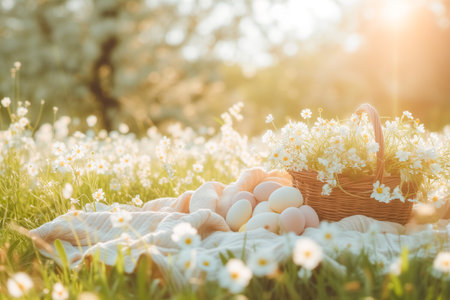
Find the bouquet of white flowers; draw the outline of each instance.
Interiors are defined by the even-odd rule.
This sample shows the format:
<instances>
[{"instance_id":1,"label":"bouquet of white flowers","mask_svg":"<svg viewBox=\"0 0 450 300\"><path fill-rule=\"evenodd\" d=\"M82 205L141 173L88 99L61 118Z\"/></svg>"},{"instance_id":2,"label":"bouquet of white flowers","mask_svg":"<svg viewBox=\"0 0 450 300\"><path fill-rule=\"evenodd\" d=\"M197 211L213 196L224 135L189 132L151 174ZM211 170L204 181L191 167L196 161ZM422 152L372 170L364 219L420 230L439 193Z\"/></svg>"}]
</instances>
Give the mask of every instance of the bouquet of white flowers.
<instances>
[{"instance_id":1,"label":"bouquet of white flowers","mask_svg":"<svg viewBox=\"0 0 450 300\"><path fill-rule=\"evenodd\" d=\"M278 135L270 131L264 136L265 141L271 145L270 159L275 167L282 167L290 172L296 185L304 195L307 204L313 207L318 213L320 218L333 221L355 214L362 214L382 220L406 223L410 216L413 202L432 200L439 207L449 196L449 167L450 149L448 139L442 139L436 134L425 131L424 126L407 111L403 113L402 117L386 121L383 127L377 112L370 104L362 104L349 120L341 121L333 119L327 120L320 117L310 127L311 110L305 109L301 114L305 122L289 122Z\"/></svg>"}]
</instances>

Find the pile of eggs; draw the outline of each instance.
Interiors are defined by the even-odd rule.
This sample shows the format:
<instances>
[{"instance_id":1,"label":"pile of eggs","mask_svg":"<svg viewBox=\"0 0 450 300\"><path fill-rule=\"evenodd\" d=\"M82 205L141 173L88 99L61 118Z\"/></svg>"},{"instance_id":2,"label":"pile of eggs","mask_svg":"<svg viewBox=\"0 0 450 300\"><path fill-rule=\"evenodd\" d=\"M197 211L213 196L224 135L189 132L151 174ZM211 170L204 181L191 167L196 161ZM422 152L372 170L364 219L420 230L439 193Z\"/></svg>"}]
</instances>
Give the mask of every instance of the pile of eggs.
<instances>
[{"instance_id":1,"label":"pile of eggs","mask_svg":"<svg viewBox=\"0 0 450 300\"><path fill-rule=\"evenodd\" d=\"M226 215L226 221L231 230L241 232L261 228L277 233L293 232L300 235L307 227L319 227L319 219L317 214L314 209L307 205L303 205L303 198L301 192L296 188L289 186L285 186L273 181L267 181L259 184L254 188L253 193L246 191L239 191L233 198L231 202L232 205Z\"/></svg>"}]
</instances>

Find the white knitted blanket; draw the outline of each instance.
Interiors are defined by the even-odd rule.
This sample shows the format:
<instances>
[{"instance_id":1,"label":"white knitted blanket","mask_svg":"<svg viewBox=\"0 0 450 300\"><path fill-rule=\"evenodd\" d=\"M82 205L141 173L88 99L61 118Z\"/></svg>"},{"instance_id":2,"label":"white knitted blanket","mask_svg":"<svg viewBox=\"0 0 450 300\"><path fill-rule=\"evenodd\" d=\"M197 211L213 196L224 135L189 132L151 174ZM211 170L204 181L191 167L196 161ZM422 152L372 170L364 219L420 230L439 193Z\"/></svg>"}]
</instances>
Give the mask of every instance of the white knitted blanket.
<instances>
[{"instance_id":1,"label":"white knitted blanket","mask_svg":"<svg viewBox=\"0 0 450 300\"><path fill-rule=\"evenodd\" d=\"M96 211L69 212L31 231L37 247L42 254L61 264L61 260L53 242L58 238L62 243L71 266L73 269L96 254L106 265L114 266L119 256L124 258L125 272L133 272L140 258L144 255L150 257L159 270L164 280L169 280L177 289L182 287L189 282L182 270L172 262L181 249L171 238L173 226L181 222L187 222L197 229L202 239L201 245L196 250L198 255L207 254L217 257L228 250L234 253L236 257L241 257L243 250L247 258L259 249L268 249L280 262L290 256L293 243L297 237L292 235L279 236L263 229L259 229L240 233L231 231L224 219L232 198L237 192L245 190L250 191L260 182L266 180L276 180L284 185L292 185L288 174L277 171L267 173L260 169L251 169L243 172L238 181L226 186L217 182L206 182L194 192L189 191L176 198L162 198L147 202L142 208L123 204L119 208L130 211L132 218L127 229L113 227L110 219L112 207L102 204L96 204ZM358 255L363 247L374 250L369 253L373 259L388 264L400 255L403 247L407 247L412 255L423 257L436 255L442 249L450 249L448 220L442 220L433 228L429 226L416 227L412 230L396 223L382 222L363 216L358 215L347 218L335 223L338 234L332 245L323 245L325 255L324 264L328 264L335 268L337 272L346 272L345 268L336 261L336 253L346 249ZM322 229L308 228L302 235L318 240ZM195 270L190 276L196 276ZM374 224L379 230L374 230ZM121 235L125 231L127 236Z\"/></svg>"}]
</instances>

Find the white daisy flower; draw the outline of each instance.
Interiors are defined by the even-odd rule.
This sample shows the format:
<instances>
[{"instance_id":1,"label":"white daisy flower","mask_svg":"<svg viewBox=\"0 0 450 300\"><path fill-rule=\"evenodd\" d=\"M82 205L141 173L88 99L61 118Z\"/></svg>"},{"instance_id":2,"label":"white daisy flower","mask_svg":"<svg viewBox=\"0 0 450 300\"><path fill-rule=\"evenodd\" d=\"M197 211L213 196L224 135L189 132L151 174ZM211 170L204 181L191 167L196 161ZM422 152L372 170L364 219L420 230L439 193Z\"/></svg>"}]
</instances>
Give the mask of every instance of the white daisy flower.
<instances>
[{"instance_id":1,"label":"white daisy flower","mask_svg":"<svg viewBox=\"0 0 450 300\"><path fill-rule=\"evenodd\" d=\"M130 154L126 154L120 158L120 163L125 166L130 167L132 164L132 158Z\"/></svg>"},{"instance_id":2,"label":"white daisy flower","mask_svg":"<svg viewBox=\"0 0 450 300\"><path fill-rule=\"evenodd\" d=\"M128 225L132 218L131 213L130 213L127 211L121 210L123 211L114 212L116 213L111 214L110 218L112 223L113 227L123 227L121 228L128 226Z\"/></svg>"},{"instance_id":3,"label":"white daisy flower","mask_svg":"<svg viewBox=\"0 0 450 300\"><path fill-rule=\"evenodd\" d=\"M446 273L444 274L450 275L450 252L449 252L445 251L447 252L442 252L438 253L433 263L433 268L437 271L441 273Z\"/></svg>"},{"instance_id":4,"label":"white daisy flower","mask_svg":"<svg viewBox=\"0 0 450 300\"><path fill-rule=\"evenodd\" d=\"M12 297L18 298L24 296L33 286L34 285L32 279L26 273L20 272L15 274L10 278L8 279L7 283L7 287L9 292Z\"/></svg>"},{"instance_id":5,"label":"white daisy flower","mask_svg":"<svg viewBox=\"0 0 450 300\"><path fill-rule=\"evenodd\" d=\"M301 117L306 120L306 119L310 119L312 117L312 113L310 109L303 109L301 112Z\"/></svg>"},{"instance_id":6,"label":"white daisy flower","mask_svg":"<svg viewBox=\"0 0 450 300\"><path fill-rule=\"evenodd\" d=\"M397 186L393 191L391 196L391 200L398 199L402 202L405 202L405 199L401 191L399 186Z\"/></svg>"},{"instance_id":7,"label":"white daisy flower","mask_svg":"<svg viewBox=\"0 0 450 300\"><path fill-rule=\"evenodd\" d=\"M1 101L2 106L6 108L10 106L11 102L11 99L8 97L4 97Z\"/></svg>"},{"instance_id":8,"label":"white daisy flower","mask_svg":"<svg viewBox=\"0 0 450 300\"><path fill-rule=\"evenodd\" d=\"M303 267L307 269L311 270L317 267L323 258L323 252L321 247L313 240L309 238L305 237L300 237L296 242L294 248L293 255L293 259L294 263Z\"/></svg>"},{"instance_id":9,"label":"white daisy flower","mask_svg":"<svg viewBox=\"0 0 450 300\"><path fill-rule=\"evenodd\" d=\"M400 162L404 162L404 161L408 160L409 157L411 153L407 151L398 150L396 153L396 156Z\"/></svg>"},{"instance_id":10,"label":"white daisy flower","mask_svg":"<svg viewBox=\"0 0 450 300\"><path fill-rule=\"evenodd\" d=\"M217 259L216 260L213 256L206 254L202 254L197 257L197 264L198 268L204 271L209 274L210 274L216 271L217 269L218 264Z\"/></svg>"},{"instance_id":11,"label":"white daisy flower","mask_svg":"<svg viewBox=\"0 0 450 300\"><path fill-rule=\"evenodd\" d=\"M133 204L135 204L137 206L141 206L143 205L143 201L140 199L140 195L138 194L133 198L132 199Z\"/></svg>"},{"instance_id":12,"label":"white daisy flower","mask_svg":"<svg viewBox=\"0 0 450 300\"><path fill-rule=\"evenodd\" d=\"M402 270L402 261L401 256L393 261L389 267L389 273L393 275L398 276L401 274Z\"/></svg>"},{"instance_id":13,"label":"white daisy flower","mask_svg":"<svg viewBox=\"0 0 450 300\"><path fill-rule=\"evenodd\" d=\"M29 124L29 120L27 118L23 117L19 119L18 123L20 127L21 128L23 129L24 128Z\"/></svg>"},{"instance_id":14,"label":"white daisy flower","mask_svg":"<svg viewBox=\"0 0 450 300\"><path fill-rule=\"evenodd\" d=\"M436 208L440 208L444 203L445 205L445 195L442 194L436 191L435 191L430 194L429 193L428 200L432 203L433 203Z\"/></svg>"},{"instance_id":15,"label":"white daisy flower","mask_svg":"<svg viewBox=\"0 0 450 300\"><path fill-rule=\"evenodd\" d=\"M195 251L193 250L185 250L180 252L176 260L177 265L185 272L185 275L189 276L194 269L195 269L197 256Z\"/></svg>"},{"instance_id":16,"label":"white daisy flower","mask_svg":"<svg viewBox=\"0 0 450 300\"><path fill-rule=\"evenodd\" d=\"M30 162L27 166L27 170L29 175L33 177L34 177L38 174L38 170L35 164L31 163Z\"/></svg>"},{"instance_id":17,"label":"white daisy flower","mask_svg":"<svg viewBox=\"0 0 450 300\"><path fill-rule=\"evenodd\" d=\"M119 191L121 187L120 183L116 179L112 179L110 182L110 189L114 191Z\"/></svg>"},{"instance_id":18,"label":"white daisy flower","mask_svg":"<svg viewBox=\"0 0 450 300\"><path fill-rule=\"evenodd\" d=\"M192 227L191 223L183 222L178 224L173 228L173 232L171 236L172 240L178 244L182 249L199 247L200 243L200 237L197 233L197 229L193 227Z\"/></svg>"},{"instance_id":19,"label":"white daisy flower","mask_svg":"<svg viewBox=\"0 0 450 300\"><path fill-rule=\"evenodd\" d=\"M404 111L403 114L403 116L407 117L407 118L412 120L413 118L412 114L408 111Z\"/></svg>"},{"instance_id":20,"label":"white daisy flower","mask_svg":"<svg viewBox=\"0 0 450 300\"><path fill-rule=\"evenodd\" d=\"M270 114L266 116L265 123L270 123L274 121L274 119L272 115L273 114Z\"/></svg>"},{"instance_id":21,"label":"white daisy flower","mask_svg":"<svg viewBox=\"0 0 450 300\"><path fill-rule=\"evenodd\" d=\"M225 267L221 271L219 274L219 283L223 288L227 288L230 292L234 293L238 293L242 292L249 283L249 282L252 277L252 272L241 260L233 258L229 260Z\"/></svg>"},{"instance_id":22,"label":"white daisy flower","mask_svg":"<svg viewBox=\"0 0 450 300\"><path fill-rule=\"evenodd\" d=\"M28 109L24 107L19 107L17 110L17 114L19 117L23 117L28 113Z\"/></svg>"},{"instance_id":23,"label":"white daisy flower","mask_svg":"<svg viewBox=\"0 0 450 300\"><path fill-rule=\"evenodd\" d=\"M252 271L256 276L261 276L270 275L274 273L277 269L278 265L276 261L273 258L273 253L269 252L266 250L261 250L257 252L253 254L252 254L249 260L248 265Z\"/></svg>"},{"instance_id":24,"label":"white daisy flower","mask_svg":"<svg viewBox=\"0 0 450 300\"><path fill-rule=\"evenodd\" d=\"M322 186L322 191L321 195L327 196L331 194L332 190L331 186L328 184L326 184Z\"/></svg>"},{"instance_id":25,"label":"white daisy flower","mask_svg":"<svg viewBox=\"0 0 450 300\"><path fill-rule=\"evenodd\" d=\"M90 127L94 127L96 125L97 121L97 117L95 115L91 115L87 117L86 121L88 126Z\"/></svg>"},{"instance_id":26,"label":"white daisy flower","mask_svg":"<svg viewBox=\"0 0 450 300\"><path fill-rule=\"evenodd\" d=\"M71 198L73 191L73 187L70 183L66 183L64 186L63 191L62 189L62 194L63 198L67 199Z\"/></svg>"},{"instance_id":27,"label":"white daisy flower","mask_svg":"<svg viewBox=\"0 0 450 300\"><path fill-rule=\"evenodd\" d=\"M202 164L198 163L197 163L193 165L193 170L198 173L203 172L203 170L204 168Z\"/></svg>"},{"instance_id":28,"label":"white daisy flower","mask_svg":"<svg viewBox=\"0 0 450 300\"><path fill-rule=\"evenodd\" d=\"M320 223L319 232L318 239L319 237L319 243L325 246L335 245L339 232L336 227L336 226L331 223L329 223L324 221Z\"/></svg>"},{"instance_id":29,"label":"white daisy flower","mask_svg":"<svg viewBox=\"0 0 450 300\"><path fill-rule=\"evenodd\" d=\"M318 160L318 162L324 166L324 167L328 167L329 163L330 162L326 159L319 157Z\"/></svg>"},{"instance_id":30,"label":"white daisy flower","mask_svg":"<svg viewBox=\"0 0 450 300\"><path fill-rule=\"evenodd\" d=\"M389 203L390 199L390 188L382 184L378 181L377 182L373 184L373 191L371 195L371 198L373 198L381 202L388 203Z\"/></svg>"},{"instance_id":31,"label":"white daisy flower","mask_svg":"<svg viewBox=\"0 0 450 300\"><path fill-rule=\"evenodd\" d=\"M119 132L123 134L127 134L129 131L129 127L128 125L124 123L120 123L118 127Z\"/></svg>"},{"instance_id":32,"label":"white daisy flower","mask_svg":"<svg viewBox=\"0 0 450 300\"><path fill-rule=\"evenodd\" d=\"M69 294L66 288L59 282L54 284L52 294L52 299L55 300L63 300L68 299L69 295Z\"/></svg>"},{"instance_id":33,"label":"white daisy flower","mask_svg":"<svg viewBox=\"0 0 450 300\"><path fill-rule=\"evenodd\" d=\"M104 160L99 160L96 164L96 172L99 174L106 174L108 170L108 163Z\"/></svg>"},{"instance_id":34,"label":"white daisy flower","mask_svg":"<svg viewBox=\"0 0 450 300\"><path fill-rule=\"evenodd\" d=\"M102 188L99 189L92 194L93 199L96 201L102 201L106 200L105 195L105 193L104 193Z\"/></svg>"}]
</instances>

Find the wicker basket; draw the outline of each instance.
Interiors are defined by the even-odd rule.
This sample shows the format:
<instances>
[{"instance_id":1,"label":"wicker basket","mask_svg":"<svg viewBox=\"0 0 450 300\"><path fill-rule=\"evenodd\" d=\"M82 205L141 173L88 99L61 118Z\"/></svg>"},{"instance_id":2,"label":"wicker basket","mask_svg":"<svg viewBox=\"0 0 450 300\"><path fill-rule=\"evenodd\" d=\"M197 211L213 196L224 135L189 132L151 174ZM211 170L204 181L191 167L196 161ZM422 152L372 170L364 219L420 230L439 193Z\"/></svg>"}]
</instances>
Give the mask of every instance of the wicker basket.
<instances>
[{"instance_id":1,"label":"wicker basket","mask_svg":"<svg viewBox=\"0 0 450 300\"><path fill-rule=\"evenodd\" d=\"M375 108L368 104L363 104L357 109L356 114L367 112L372 123L375 133L375 139L379 146L379 150L377 153L377 163L376 170L374 175L365 175L355 179L345 175L338 175L337 180L340 186L333 189L332 193L328 196L322 196L322 190L323 182L317 180L317 172L313 171L301 171L299 172L289 171L293 178L294 185L302 192L306 204L314 208L321 220L338 221L346 217L354 215L364 215L378 220L395 222L405 224L410 219L413 203L406 201L394 200L388 203L382 203L370 197L373 190L373 182L379 181L392 189L399 185L401 181L400 176L384 176L384 140L379 116ZM403 194L409 197L414 197L418 188L410 184L403 184L402 189Z\"/></svg>"}]
</instances>

